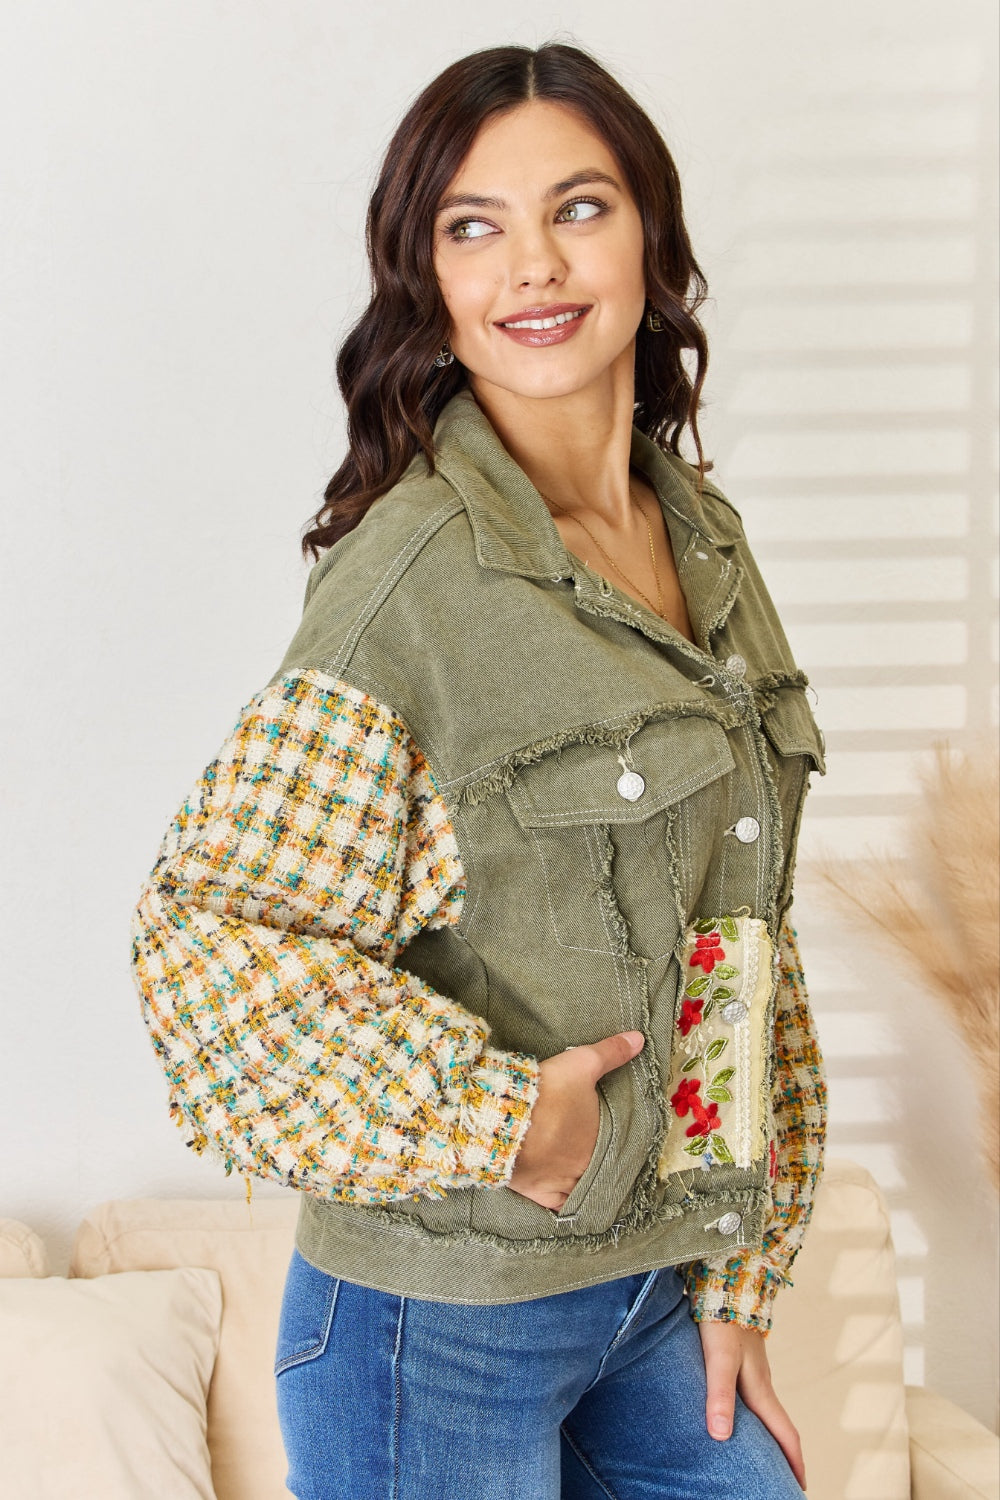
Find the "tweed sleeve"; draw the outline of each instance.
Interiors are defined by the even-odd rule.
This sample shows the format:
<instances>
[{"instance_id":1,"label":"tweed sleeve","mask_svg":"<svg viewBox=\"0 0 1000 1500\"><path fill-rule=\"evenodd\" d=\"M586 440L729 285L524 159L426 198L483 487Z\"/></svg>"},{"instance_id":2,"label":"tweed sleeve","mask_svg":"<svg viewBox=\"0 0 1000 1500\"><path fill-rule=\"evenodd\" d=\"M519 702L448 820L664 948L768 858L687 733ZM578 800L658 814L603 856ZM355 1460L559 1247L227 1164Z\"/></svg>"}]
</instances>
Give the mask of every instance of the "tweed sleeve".
<instances>
[{"instance_id":1,"label":"tweed sleeve","mask_svg":"<svg viewBox=\"0 0 1000 1500\"><path fill-rule=\"evenodd\" d=\"M393 710L347 684L312 670L281 675L253 699L169 827L132 918L132 964L146 1025L167 1081L170 1112L185 1132L185 1144L246 1175L272 1179L327 1199L372 1203L473 1185L500 1186L509 1178L537 1094L539 1069L535 1058L490 1047L488 1023L406 971L404 946L421 930L457 924L466 890L454 831L426 760Z\"/></svg>"},{"instance_id":2,"label":"tweed sleeve","mask_svg":"<svg viewBox=\"0 0 1000 1500\"><path fill-rule=\"evenodd\" d=\"M827 1094L823 1060L811 1011L794 929L786 919L779 935L779 983L776 1010L776 1066L772 1098L776 1133L775 1177L772 1186L773 1205L760 1252L738 1252L727 1257L693 1262L681 1268L695 1320L733 1321L766 1334L770 1330L774 1299L781 1286L791 1284L789 1270L800 1246L812 1212L815 1191L822 1172L827 1115Z\"/></svg>"}]
</instances>

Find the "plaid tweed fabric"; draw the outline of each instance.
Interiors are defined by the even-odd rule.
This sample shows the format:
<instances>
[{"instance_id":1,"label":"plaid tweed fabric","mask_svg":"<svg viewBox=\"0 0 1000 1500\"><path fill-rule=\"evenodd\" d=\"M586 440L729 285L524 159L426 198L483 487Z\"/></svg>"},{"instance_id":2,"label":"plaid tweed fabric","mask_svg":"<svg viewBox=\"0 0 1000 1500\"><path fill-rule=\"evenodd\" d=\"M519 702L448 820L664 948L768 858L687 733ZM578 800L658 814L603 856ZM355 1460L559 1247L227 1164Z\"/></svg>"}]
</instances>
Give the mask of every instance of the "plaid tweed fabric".
<instances>
[{"instance_id":1,"label":"plaid tweed fabric","mask_svg":"<svg viewBox=\"0 0 1000 1500\"><path fill-rule=\"evenodd\" d=\"M315 670L282 678L254 698L174 819L133 916L133 967L154 1046L168 1080L171 1112L187 1130L185 1144L221 1157L226 1166L342 1201L374 1202L480 1184L501 1184L509 1176L538 1089L535 1059L489 1048L487 1024L393 965L396 953L417 930L457 922L465 892L454 835L424 759L392 711Z\"/></svg>"}]
</instances>

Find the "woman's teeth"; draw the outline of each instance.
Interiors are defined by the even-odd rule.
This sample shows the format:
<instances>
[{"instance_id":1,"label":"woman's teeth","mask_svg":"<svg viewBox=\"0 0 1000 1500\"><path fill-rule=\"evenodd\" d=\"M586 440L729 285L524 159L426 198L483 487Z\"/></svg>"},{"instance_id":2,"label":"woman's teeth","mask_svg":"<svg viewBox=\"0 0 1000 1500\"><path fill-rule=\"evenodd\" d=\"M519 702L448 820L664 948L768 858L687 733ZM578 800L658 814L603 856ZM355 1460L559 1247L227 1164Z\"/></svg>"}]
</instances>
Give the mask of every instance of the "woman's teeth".
<instances>
[{"instance_id":1,"label":"woman's teeth","mask_svg":"<svg viewBox=\"0 0 1000 1500\"><path fill-rule=\"evenodd\" d=\"M508 322L500 325L509 328L541 330L556 327L582 315L586 309L579 309L571 312L558 314L552 317L541 319L533 319L514 322Z\"/></svg>"}]
</instances>

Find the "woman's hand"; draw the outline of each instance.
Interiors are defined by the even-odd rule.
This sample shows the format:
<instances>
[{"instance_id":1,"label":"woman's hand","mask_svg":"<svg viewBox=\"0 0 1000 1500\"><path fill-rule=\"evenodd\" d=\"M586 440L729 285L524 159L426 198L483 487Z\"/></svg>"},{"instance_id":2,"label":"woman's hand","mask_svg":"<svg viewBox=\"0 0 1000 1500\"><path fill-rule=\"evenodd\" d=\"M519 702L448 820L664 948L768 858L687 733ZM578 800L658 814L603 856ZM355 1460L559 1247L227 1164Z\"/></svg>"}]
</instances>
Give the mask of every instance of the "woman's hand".
<instances>
[{"instance_id":1,"label":"woman's hand","mask_svg":"<svg viewBox=\"0 0 1000 1500\"><path fill-rule=\"evenodd\" d=\"M595 1085L603 1075L627 1063L641 1051L645 1041L641 1032L629 1031L593 1043L570 1048L540 1063L539 1091L531 1111L530 1122L515 1161L514 1170L506 1186L549 1209L559 1210L586 1169L595 1149L600 1123L600 1104Z\"/></svg>"},{"instance_id":2,"label":"woman's hand","mask_svg":"<svg viewBox=\"0 0 1000 1500\"><path fill-rule=\"evenodd\" d=\"M800 1487L806 1489L804 1464L799 1433L773 1390L764 1336L758 1331L727 1322L705 1320L698 1323L705 1363L707 1382L706 1422L709 1435L719 1439L728 1438L732 1431L736 1390L747 1407L756 1414L779 1444Z\"/></svg>"}]
</instances>

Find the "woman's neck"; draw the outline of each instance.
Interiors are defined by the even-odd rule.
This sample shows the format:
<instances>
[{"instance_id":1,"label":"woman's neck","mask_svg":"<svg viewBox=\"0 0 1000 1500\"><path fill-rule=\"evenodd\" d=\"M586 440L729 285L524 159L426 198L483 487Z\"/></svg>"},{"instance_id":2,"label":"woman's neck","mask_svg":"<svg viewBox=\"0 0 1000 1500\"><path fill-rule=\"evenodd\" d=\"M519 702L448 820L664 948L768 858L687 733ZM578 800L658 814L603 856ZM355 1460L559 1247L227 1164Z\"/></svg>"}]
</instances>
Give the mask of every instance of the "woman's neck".
<instances>
[{"instance_id":1,"label":"woman's neck","mask_svg":"<svg viewBox=\"0 0 1000 1500\"><path fill-rule=\"evenodd\" d=\"M581 513L598 518L611 528L630 528L634 523L634 504L630 490L630 462L634 405L634 365L631 358L620 374L613 365L598 382L564 396L534 398L470 378L470 389L508 451L542 496L568 514Z\"/></svg>"}]
</instances>

